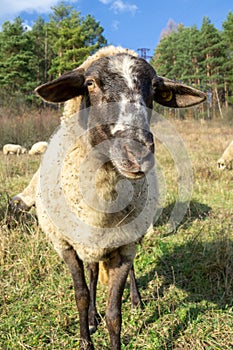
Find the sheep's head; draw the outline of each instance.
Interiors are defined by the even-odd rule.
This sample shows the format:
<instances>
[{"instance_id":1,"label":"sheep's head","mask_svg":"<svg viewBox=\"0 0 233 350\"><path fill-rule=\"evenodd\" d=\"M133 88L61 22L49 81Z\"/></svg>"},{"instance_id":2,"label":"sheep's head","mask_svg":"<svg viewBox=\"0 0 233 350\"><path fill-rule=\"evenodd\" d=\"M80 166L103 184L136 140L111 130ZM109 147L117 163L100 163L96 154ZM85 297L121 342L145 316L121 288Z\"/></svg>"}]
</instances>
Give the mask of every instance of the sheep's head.
<instances>
[{"instance_id":1,"label":"sheep's head","mask_svg":"<svg viewBox=\"0 0 233 350\"><path fill-rule=\"evenodd\" d=\"M222 170L226 168L224 159L221 158L217 161L218 169Z\"/></svg>"},{"instance_id":2,"label":"sheep's head","mask_svg":"<svg viewBox=\"0 0 233 350\"><path fill-rule=\"evenodd\" d=\"M89 107L87 126L90 142L93 147L107 140L109 158L120 173L129 178L140 178L154 166L154 145L153 136L150 130L150 119L153 100L167 107L186 107L195 105L205 100L205 95L200 91L158 76L152 66L143 59L124 53L111 56L99 58L85 70L77 69L67 73L55 80L36 88L37 93L46 100L52 102L63 102L78 96L83 97L79 108Z\"/></svg>"},{"instance_id":3,"label":"sheep's head","mask_svg":"<svg viewBox=\"0 0 233 350\"><path fill-rule=\"evenodd\" d=\"M219 170L229 169L227 170L232 170L233 168L233 140L228 146L224 152L223 153L220 159L219 158L217 162Z\"/></svg>"},{"instance_id":4,"label":"sheep's head","mask_svg":"<svg viewBox=\"0 0 233 350\"><path fill-rule=\"evenodd\" d=\"M225 159L224 158L220 158L217 162L218 166L218 169L221 170L227 169L229 170L233 169L233 160L228 160L228 161Z\"/></svg>"}]
</instances>

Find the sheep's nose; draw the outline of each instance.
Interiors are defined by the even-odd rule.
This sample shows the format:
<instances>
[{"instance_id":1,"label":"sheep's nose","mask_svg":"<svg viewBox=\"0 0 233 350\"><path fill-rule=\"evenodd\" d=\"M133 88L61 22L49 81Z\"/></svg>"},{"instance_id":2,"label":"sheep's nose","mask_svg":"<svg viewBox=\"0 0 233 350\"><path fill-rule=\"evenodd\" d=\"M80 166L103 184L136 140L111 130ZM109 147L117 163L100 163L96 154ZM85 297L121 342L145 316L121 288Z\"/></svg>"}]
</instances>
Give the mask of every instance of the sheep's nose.
<instances>
[{"instance_id":1,"label":"sheep's nose","mask_svg":"<svg viewBox=\"0 0 233 350\"><path fill-rule=\"evenodd\" d=\"M148 154L154 153L154 139L153 135L150 131L146 130L142 130L142 131L138 133L137 137L135 139L133 138L131 142L129 142L128 146L130 150L135 156L135 160L137 160L138 164L143 162L143 159L148 156Z\"/></svg>"},{"instance_id":2,"label":"sheep's nose","mask_svg":"<svg viewBox=\"0 0 233 350\"><path fill-rule=\"evenodd\" d=\"M123 147L125 154L126 158L132 163L132 167L135 167L136 172L137 171L146 172L154 166L154 157L153 153L154 151L154 147L152 143L148 146L148 141L146 145L145 139L144 141L136 142L132 140L131 142L124 146Z\"/></svg>"},{"instance_id":3,"label":"sheep's nose","mask_svg":"<svg viewBox=\"0 0 233 350\"><path fill-rule=\"evenodd\" d=\"M143 142L150 152L154 153L154 139L153 134L149 131L145 130L144 133L145 141Z\"/></svg>"}]
</instances>

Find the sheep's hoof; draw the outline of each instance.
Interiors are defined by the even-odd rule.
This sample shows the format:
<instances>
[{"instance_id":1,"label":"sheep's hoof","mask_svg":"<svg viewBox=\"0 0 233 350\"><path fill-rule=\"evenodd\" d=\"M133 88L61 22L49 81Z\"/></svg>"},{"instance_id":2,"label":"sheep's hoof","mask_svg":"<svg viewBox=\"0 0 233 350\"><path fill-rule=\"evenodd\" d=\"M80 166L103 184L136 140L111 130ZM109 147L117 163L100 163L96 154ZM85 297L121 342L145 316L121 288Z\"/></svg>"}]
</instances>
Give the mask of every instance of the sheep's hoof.
<instances>
[{"instance_id":1,"label":"sheep's hoof","mask_svg":"<svg viewBox=\"0 0 233 350\"><path fill-rule=\"evenodd\" d=\"M89 329L90 335L94 334L96 331L98 327L99 323L99 321L95 321L95 322L91 324L89 322Z\"/></svg>"},{"instance_id":2,"label":"sheep's hoof","mask_svg":"<svg viewBox=\"0 0 233 350\"><path fill-rule=\"evenodd\" d=\"M89 329L90 335L91 335L96 332L97 328L100 323L100 315L97 313L94 314L90 313L89 314Z\"/></svg>"},{"instance_id":3,"label":"sheep's hoof","mask_svg":"<svg viewBox=\"0 0 233 350\"><path fill-rule=\"evenodd\" d=\"M12 213L16 214L22 212L31 210L29 209L31 208L27 206L20 197L16 196L15 196L13 197L12 197L9 203L9 208Z\"/></svg>"},{"instance_id":4,"label":"sheep's hoof","mask_svg":"<svg viewBox=\"0 0 233 350\"><path fill-rule=\"evenodd\" d=\"M131 307L133 311L137 312L139 310L143 310L143 304L141 300L142 299L138 299L131 302Z\"/></svg>"},{"instance_id":5,"label":"sheep's hoof","mask_svg":"<svg viewBox=\"0 0 233 350\"><path fill-rule=\"evenodd\" d=\"M97 326L91 325L89 325L89 329L90 335L94 334L96 332L97 328Z\"/></svg>"}]
</instances>

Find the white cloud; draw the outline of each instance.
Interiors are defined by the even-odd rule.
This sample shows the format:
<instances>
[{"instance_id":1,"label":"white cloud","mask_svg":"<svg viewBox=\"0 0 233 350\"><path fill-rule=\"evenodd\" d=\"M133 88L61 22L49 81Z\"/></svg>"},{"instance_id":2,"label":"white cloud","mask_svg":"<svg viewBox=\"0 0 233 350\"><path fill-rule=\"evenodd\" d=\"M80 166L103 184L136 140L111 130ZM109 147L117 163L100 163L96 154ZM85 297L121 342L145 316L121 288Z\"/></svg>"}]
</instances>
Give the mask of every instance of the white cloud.
<instances>
[{"instance_id":1,"label":"white cloud","mask_svg":"<svg viewBox=\"0 0 233 350\"><path fill-rule=\"evenodd\" d=\"M124 2L121 0L114 0L111 7L116 13L121 12L129 12L133 14L137 11L138 7L136 5L127 3L128 2Z\"/></svg>"},{"instance_id":2,"label":"white cloud","mask_svg":"<svg viewBox=\"0 0 233 350\"><path fill-rule=\"evenodd\" d=\"M18 14L23 11L30 12L28 13L35 11L39 13L46 13L50 11L52 6L56 5L59 1L60 0L1 0L0 7L0 17L3 18L7 16L10 18L14 17Z\"/></svg>"},{"instance_id":3,"label":"white cloud","mask_svg":"<svg viewBox=\"0 0 233 350\"><path fill-rule=\"evenodd\" d=\"M116 20L113 21L111 26L114 31L117 31L119 28L120 22Z\"/></svg>"},{"instance_id":4,"label":"white cloud","mask_svg":"<svg viewBox=\"0 0 233 350\"><path fill-rule=\"evenodd\" d=\"M27 0L2 0L0 5L1 11L1 16L5 15L6 14L18 13L22 11L30 11L28 12L34 11L34 10L39 12L44 11L42 12L47 12L50 7L56 3L56 1L54 0L33 0L35 1Z\"/></svg>"},{"instance_id":5,"label":"white cloud","mask_svg":"<svg viewBox=\"0 0 233 350\"><path fill-rule=\"evenodd\" d=\"M116 13L131 12L129 13L134 14L138 9L138 8L135 4L131 4L122 0L98 0L102 3L106 5L111 4L110 9L111 9Z\"/></svg>"},{"instance_id":6,"label":"white cloud","mask_svg":"<svg viewBox=\"0 0 233 350\"><path fill-rule=\"evenodd\" d=\"M104 4L108 4L112 2L114 0L99 0L100 2Z\"/></svg>"}]
</instances>

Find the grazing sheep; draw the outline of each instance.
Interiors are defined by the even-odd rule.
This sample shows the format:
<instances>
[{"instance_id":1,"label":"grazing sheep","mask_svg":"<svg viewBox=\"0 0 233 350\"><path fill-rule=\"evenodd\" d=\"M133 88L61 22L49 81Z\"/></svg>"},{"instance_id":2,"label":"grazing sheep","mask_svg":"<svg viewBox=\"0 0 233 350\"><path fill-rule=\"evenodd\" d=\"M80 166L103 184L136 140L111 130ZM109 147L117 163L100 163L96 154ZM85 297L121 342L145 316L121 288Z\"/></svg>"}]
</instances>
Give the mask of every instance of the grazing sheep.
<instances>
[{"instance_id":1,"label":"grazing sheep","mask_svg":"<svg viewBox=\"0 0 233 350\"><path fill-rule=\"evenodd\" d=\"M218 161L218 168L221 170L227 169L229 170L233 169L233 140L228 146L223 153L221 157Z\"/></svg>"},{"instance_id":2,"label":"grazing sheep","mask_svg":"<svg viewBox=\"0 0 233 350\"><path fill-rule=\"evenodd\" d=\"M39 155L43 154L46 150L47 149L48 143L44 141L40 141L40 142L35 143L31 148L29 151L29 155Z\"/></svg>"},{"instance_id":3,"label":"grazing sheep","mask_svg":"<svg viewBox=\"0 0 233 350\"><path fill-rule=\"evenodd\" d=\"M62 189L66 200L79 220L73 226L64 212L61 202L55 191L43 191L43 183L49 190L52 173L48 168L44 172L43 161L36 193L36 206L39 223L52 242L58 254L62 257L69 269L74 283L75 296L80 318L80 350L93 350L94 346L91 339L89 325L96 329L96 315L95 296L99 262L103 262L108 272L108 299L106 311L106 320L112 350L121 350L120 332L121 328L121 300L127 276L132 267L138 241L144 236L152 221L157 205L158 194L153 166L154 162L154 145L153 136L150 131L149 122L153 100L167 107L188 107L205 101L205 95L199 91L158 76L152 67L133 52L120 48L109 47L100 50L86 61L78 68L61 76L57 79L39 87L35 90L42 98L50 102L58 103L66 101L63 116L64 123L72 119L73 114L79 113L78 127L87 131L76 140L76 144L68 151L64 160L61 172ZM119 210L114 212L108 210L110 203L114 203L118 198L116 190L118 184L127 180L131 190L120 191ZM85 280L83 262L88 262L91 276L90 291ZM50 205L57 214L54 221L47 210ZM101 197L103 206L99 211L99 198ZM89 185L95 183L95 190ZM155 181L150 187L150 180ZM43 199L48 195L48 201ZM127 205L121 208L122 203Z\"/></svg>"},{"instance_id":4,"label":"grazing sheep","mask_svg":"<svg viewBox=\"0 0 233 350\"><path fill-rule=\"evenodd\" d=\"M27 150L26 148L21 146L22 145L12 144L7 144L3 146L3 154L5 155L12 154L16 154L18 157L20 154L24 154L28 151Z\"/></svg>"},{"instance_id":5,"label":"grazing sheep","mask_svg":"<svg viewBox=\"0 0 233 350\"><path fill-rule=\"evenodd\" d=\"M21 150L20 154L21 153L22 154L26 154L27 153L27 149L24 147L22 147Z\"/></svg>"}]
</instances>

